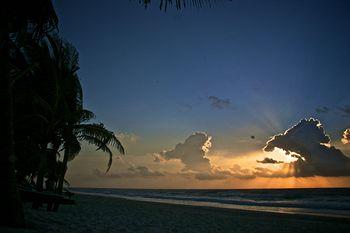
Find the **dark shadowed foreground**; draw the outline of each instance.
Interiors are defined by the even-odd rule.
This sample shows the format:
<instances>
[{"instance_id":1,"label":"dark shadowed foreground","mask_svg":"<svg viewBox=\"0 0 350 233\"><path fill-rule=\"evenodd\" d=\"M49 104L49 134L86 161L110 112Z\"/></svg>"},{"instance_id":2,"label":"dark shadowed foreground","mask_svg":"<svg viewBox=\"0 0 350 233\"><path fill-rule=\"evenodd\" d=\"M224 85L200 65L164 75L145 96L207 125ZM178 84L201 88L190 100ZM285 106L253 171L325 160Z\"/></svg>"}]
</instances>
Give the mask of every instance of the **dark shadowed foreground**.
<instances>
[{"instance_id":1,"label":"dark shadowed foreground","mask_svg":"<svg viewBox=\"0 0 350 233\"><path fill-rule=\"evenodd\" d=\"M116 232L196 232L200 233L219 232L242 232L246 233L253 232L306 232L310 233L315 232L319 233L324 232L350 232L350 220L324 217L278 214L213 208L164 204L133 201L121 199L80 195L75 196L78 205L72 206L62 206L59 212L47 212L43 210L35 211L26 206L25 211L29 228L18 230L0 228L0 232Z\"/></svg>"}]
</instances>

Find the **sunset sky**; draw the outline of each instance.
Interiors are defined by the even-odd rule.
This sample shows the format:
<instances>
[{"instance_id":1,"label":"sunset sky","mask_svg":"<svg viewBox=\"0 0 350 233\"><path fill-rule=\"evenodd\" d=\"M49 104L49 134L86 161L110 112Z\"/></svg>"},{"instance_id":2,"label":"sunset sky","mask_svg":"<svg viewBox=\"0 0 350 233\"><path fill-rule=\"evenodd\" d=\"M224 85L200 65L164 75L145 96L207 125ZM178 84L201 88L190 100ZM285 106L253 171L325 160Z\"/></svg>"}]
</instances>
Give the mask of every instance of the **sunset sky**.
<instances>
[{"instance_id":1,"label":"sunset sky","mask_svg":"<svg viewBox=\"0 0 350 233\"><path fill-rule=\"evenodd\" d=\"M350 1L303 1L299 0L279 1L270 0L262 1L242 0L224 1L211 8L160 11L155 1L147 10L136 1L54 1L60 21L60 33L77 47L80 57L80 69L79 74L84 90L85 107L97 114L97 119L113 130L125 146L126 155L120 156L116 150L112 167L106 174L108 157L87 144L78 156L70 162L67 179L72 186L126 188L243 188L350 187L350 129L350 100L348 96L350 83Z\"/></svg>"}]
</instances>

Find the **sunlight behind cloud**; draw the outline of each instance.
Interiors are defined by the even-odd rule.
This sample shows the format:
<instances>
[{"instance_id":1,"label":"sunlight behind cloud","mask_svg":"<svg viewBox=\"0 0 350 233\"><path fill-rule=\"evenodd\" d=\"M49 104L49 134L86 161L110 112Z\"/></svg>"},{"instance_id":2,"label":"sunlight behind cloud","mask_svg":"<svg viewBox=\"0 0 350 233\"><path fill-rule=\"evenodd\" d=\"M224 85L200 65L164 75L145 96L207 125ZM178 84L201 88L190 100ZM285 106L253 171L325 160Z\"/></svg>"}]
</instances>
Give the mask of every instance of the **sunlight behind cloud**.
<instances>
[{"instance_id":1,"label":"sunlight behind cloud","mask_svg":"<svg viewBox=\"0 0 350 233\"><path fill-rule=\"evenodd\" d=\"M277 148L275 148L275 150L271 152L267 152L263 151L263 154L266 156L270 157L279 161L283 161L285 163L290 163L296 161L297 161L297 156L301 156L295 153L291 154L286 154L284 150Z\"/></svg>"},{"instance_id":2,"label":"sunlight behind cloud","mask_svg":"<svg viewBox=\"0 0 350 233\"><path fill-rule=\"evenodd\" d=\"M239 164L243 167L253 169L258 165L257 161L262 160L267 157L279 161L284 162L281 164L258 164L265 167L274 168L281 168L281 165L284 163L289 163L293 162L297 160L296 156L293 154L286 155L282 149L277 148L272 152L267 152L259 150L253 152L240 155L236 155L231 157L225 156L220 155L224 152L214 153L209 156L211 163L217 166L224 168L230 168L234 164Z\"/></svg>"}]
</instances>

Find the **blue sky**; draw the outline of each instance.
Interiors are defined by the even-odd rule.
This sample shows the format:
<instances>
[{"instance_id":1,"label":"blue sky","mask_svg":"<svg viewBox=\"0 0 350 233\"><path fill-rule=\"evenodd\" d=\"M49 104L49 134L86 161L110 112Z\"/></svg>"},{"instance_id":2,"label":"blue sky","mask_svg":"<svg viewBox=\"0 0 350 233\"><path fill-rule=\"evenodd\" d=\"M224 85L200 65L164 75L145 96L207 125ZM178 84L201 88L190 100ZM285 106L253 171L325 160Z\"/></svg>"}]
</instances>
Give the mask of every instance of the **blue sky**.
<instances>
[{"instance_id":1,"label":"blue sky","mask_svg":"<svg viewBox=\"0 0 350 233\"><path fill-rule=\"evenodd\" d=\"M216 149L237 147L237 141L254 135L264 142L272 135L282 132L305 117L315 117L321 120L327 132L339 141L342 130L349 126L349 118L342 116L337 108L350 104L348 100L350 65L350 3L346 1L272 1L236 0L219 4L215 8L193 9L159 11L157 1L153 0L150 8L145 10L137 1L56 1L55 5L60 19L60 33L78 48L80 55L80 77L83 85L86 107L96 113L98 120L104 122L110 129L137 134L144 140L142 149L129 148L133 152L144 153L174 145L196 131L204 131L213 136ZM222 100L229 100L229 107L220 109L212 106L208 96L214 96ZM329 113L316 113L315 108L324 106L330 108Z\"/></svg>"}]
</instances>

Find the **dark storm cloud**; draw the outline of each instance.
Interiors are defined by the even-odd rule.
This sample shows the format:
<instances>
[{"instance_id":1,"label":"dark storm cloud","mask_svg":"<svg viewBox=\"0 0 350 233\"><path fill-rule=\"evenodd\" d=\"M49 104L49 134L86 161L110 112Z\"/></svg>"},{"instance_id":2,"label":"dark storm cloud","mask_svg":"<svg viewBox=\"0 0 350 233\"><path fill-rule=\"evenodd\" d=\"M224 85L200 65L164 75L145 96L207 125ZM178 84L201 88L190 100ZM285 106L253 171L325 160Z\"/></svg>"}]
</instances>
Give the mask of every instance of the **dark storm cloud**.
<instances>
[{"instance_id":1,"label":"dark storm cloud","mask_svg":"<svg viewBox=\"0 0 350 233\"><path fill-rule=\"evenodd\" d=\"M318 113L328 113L330 110L328 107L324 106L320 107L318 107L314 110Z\"/></svg>"},{"instance_id":2,"label":"dark storm cloud","mask_svg":"<svg viewBox=\"0 0 350 233\"><path fill-rule=\"evenodd\" d=\"M330 143L330 137L326 135L323 127L319 120L310 118L301 120L298 124L292 127L283 133L275 136L270 140L267 143L264 149L265 151L270 152L277 148L283 149L288 154L292 153L297 159L297 161L290 163L285 166L286 170L289 166L289 171L294 171L284 175L287 176L304 177L315 176L350 176L350 159L344 155L341 151L333 146L325 145ZM262 173L258 174L262 176Z\"/></svg>"},{"instance_id":3,"label":"dark storm cloud","mask_svg":"<svg viewBox=\"0 0 350 233\"><path fill-rule=\"evenodd\" d=\"M148 167L142 166L137 166L135 167L130 167L129 166L128 171L124 172L114 173L107 173L107 174L102 172L97 169L94 170L94 174L99 177L110 178L151 178L160 177L164 176L164 174L158 171L154 171L149 169Z\"/></svg>"},{"instance_id":4,"label":"dark storm cloud","mask_svg":"<svg viewBox=\"0 0 350 233\"><path fill-rule=\"evenodd\" d=\"M269 164L274 164L285 163L282 161L278 161L272 158L265 157L263 160L257 160L258 163Z\"/></svg>"},{"instance_id":5,"label":"dark storm cloud","mask_svg":"<svg viewBox=\"0 0 350 233\"><path fill-rule=\"evenodd\" d=\"M350 144L350 128L349 128L344 131L344 132L341 140L343 144Z\"/></svg>"},{"instance_id":6,"label":"dark storm cloud","mask_svg":"<svg viewBox=\"0 0 350 233\"><path fill-rule=\"evenodd\" d=\"M196 132L190 136L182 143L178 143L175 148L170 150L164 151L159 153L160 156L166 160L175 159L179 159L185 166L185 170L190 170L200 172L206 172L211 170L211 166L210 162L208 158L206 158L206 154L209 150L211 146L211 137L206 134L207 133L201 132Z\"/></svg>"},{"instance_id":7,"label":"dark storm cloud","mask_svg":"<svg viewBox=\"0 0 350 233\"><path fill-rule=\"evenodd\" d=\"M213 108L220 109L231 109L232 107L229 99L221 99L215 96L209 96L208 99L210 103L210 104Z\"/></svg>"}]
</instances>

